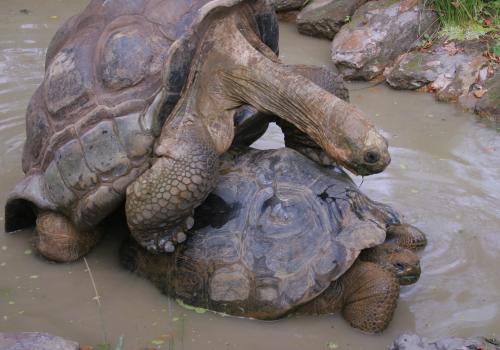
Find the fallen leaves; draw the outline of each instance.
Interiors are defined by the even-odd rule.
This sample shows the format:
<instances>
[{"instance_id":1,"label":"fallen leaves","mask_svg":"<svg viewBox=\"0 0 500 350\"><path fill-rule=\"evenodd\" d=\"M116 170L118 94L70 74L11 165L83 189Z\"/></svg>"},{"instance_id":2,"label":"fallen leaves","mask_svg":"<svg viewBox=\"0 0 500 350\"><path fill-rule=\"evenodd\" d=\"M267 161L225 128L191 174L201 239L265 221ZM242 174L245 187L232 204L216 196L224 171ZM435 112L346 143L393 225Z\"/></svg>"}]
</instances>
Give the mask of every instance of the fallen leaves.
<instances>
[{"instance_id":1,"label":"fallen leaves","mask_svg":"<svg viewBox=\"0 0 500 350\"><path fill-rule=\"evenodd\" d=\"M473 93L476 98L481 98L487 91L488 90L481 87L481 89L475 90Z\"/></svg>"},{"instance_id":2,"label":"fallen leaves","mask_svg":"<svg viewBox=\"0 0 500 350\"><path fill-rule=\"evenodd\" d=\"M176 302L182 307L188 310L193 311L199 314L203 314L207 312L209 310L207 309L193 306L185 304L181 299L176 299Z\"/></svg>"},{"instance_id":3,"label":"fallen leaves","mask_svg":"<svg viewBox=\"0 0 500 350\"><path fill-rule=\"evenodd\" d=\"M497 55L493 52L489 51L485 51L483 54L483 56L487 58L488 60L496 63L500 63L500 56Z\"/></svg>"},{"instance_id":4,"label":"fallen leaves","mask_svg":"<svg viewBox=\"0 0 500 350\"><path fill-rule=\"evenodd\" d=\"M444 50L449 54L447 55L453 56L459 53L464 52L464 48L457 47L454 42L449 42L443 46Z\"/></svg>"}]
</instances>

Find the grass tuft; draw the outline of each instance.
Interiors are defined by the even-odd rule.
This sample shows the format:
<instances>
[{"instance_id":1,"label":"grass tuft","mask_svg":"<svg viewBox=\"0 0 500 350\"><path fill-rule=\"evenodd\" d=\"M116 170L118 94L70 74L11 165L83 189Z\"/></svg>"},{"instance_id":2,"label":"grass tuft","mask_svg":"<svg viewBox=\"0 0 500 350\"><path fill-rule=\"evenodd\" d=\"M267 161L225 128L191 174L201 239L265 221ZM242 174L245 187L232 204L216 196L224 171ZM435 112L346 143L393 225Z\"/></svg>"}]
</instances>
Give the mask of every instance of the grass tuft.
<instances>
[{"instance_id":1,"label":"grass tuft","mask_svg":"<svg viewBox=\"0 0 500 350\"><path fill-rule=\"evenodd\" d=\"M442 35L451 39L468 40L477 38L488 33L496 35L499 33L500 25L500 0L426 0L427 5L431 5L438 15L442 26Z\"/></svg>"}]
</instances>

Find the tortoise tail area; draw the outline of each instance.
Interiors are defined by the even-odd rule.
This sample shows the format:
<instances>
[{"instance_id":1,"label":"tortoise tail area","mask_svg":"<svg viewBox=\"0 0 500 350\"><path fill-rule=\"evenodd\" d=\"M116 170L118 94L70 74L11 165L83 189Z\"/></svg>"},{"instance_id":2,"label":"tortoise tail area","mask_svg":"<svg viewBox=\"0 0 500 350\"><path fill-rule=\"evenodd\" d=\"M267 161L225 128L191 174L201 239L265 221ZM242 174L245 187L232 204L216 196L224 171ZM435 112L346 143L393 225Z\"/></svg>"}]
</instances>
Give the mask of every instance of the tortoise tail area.
<instances>
[{"instance_id":1,"label":"tortoise tail area","mask_svg":"<svg viewBox=\"0 0 500 350\"><path fill-rule=\"evenodd\" d=\"M37 174L33 175L29 175L16 185L13 191L8 196L5 208L5 232L11 232L34 226L36 221L38 210L55 210L55 205L43 196L43 181L40 175Z\"/></svg>"}]
</instances>

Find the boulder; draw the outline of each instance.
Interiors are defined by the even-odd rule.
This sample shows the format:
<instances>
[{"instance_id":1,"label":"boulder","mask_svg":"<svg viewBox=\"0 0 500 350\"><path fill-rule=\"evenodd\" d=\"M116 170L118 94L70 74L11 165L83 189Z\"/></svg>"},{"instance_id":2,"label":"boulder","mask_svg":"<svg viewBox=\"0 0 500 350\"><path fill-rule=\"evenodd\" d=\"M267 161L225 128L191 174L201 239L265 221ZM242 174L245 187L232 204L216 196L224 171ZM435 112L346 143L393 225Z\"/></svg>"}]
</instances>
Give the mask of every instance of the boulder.
<instances>
[{"instance_id":1,"label":"boulder","mask_svg":"<svg viewBox=\"0 0 500 350\"><path fill-rule=\"evenodd\" d=\"M487 49L487 45L477 41L463 42L436 42L430 49L410 52L400 56L391 67L386 68L384 75L388 84L392 87L398 89L420 89L433 92L439 101L450 102L458 102L461 106L474 111L485 118L496 122L500 122L500 82L499 73L495 73L495 64L482 55Z\"/></svg>"},{"instance_id":2,"label":"boulder","mask_svg":"<svg viewBox=\"0 0 500 350\"><path fill-rule=\"evenodd\" d=\"M0 349L5 350L22 350L26 349L35 350L79 350L80 348L78 343L45 333L29 332L25 332L21 333L0 333Z\"/></svg>"},{"instance_id":3,"label":"boulder","mask_svg":"<svg viewBox=\"0 0 500 350\"><path fill-rule=\"evenodd\" d=\"M307 0L271 0L271 2L275 8L277 12L283 11L287 11L299 9L303 7L306 1Z\"/></svg>"},{"instance_id":4,"label":"boulder","mask_svg":"<svg viewBox=\"0 0 500 350\"><path fill-rule=\"evenodd\" d=\"M446 338L433 342L429 342L423 338L415 334L408 333L400 336L395 340L388 350L457 350L461 349L476 350L497 350L500 345L496 340L483 338L470 338L466 339L458 338Z\"/></svg>"},{"instance_id":5,"label":"boulder","mask_svg":"<svg viewBox=\"0 0 500 350\"><path fill-rule=\"evenodd\" d=\"M385 68L389 65L401 54L413 48L425 32L432 32L436 30L438 23L436 13L424 7L423 1L415 0L381 0L379 1L369 1L358 9L354 14L350 22L343 26L334 39L332 45L332 60L346 78L370 80L382 74Z\"/></svg>"},{"instance_id":6,"label":"boulder","mask_svg":"<svg viewBox=\"0 0 500 350\"><path fill-rule=\"evenodd\" d=\"M356 10L362 5L368 1L366 0L314 0L304 7L297 17L297 26L300 33L311 36L325 38L330 40L334 38L334 37L344 24L348 22Z\"/></svg>"},{"instance_id":7,"label":"boulder","mask_svg":"<svg viewBox=\"0 0 500 350\"><path fill-rule=\"evenodd\" d=\"M497 69L493 77L485 82L485 86L486 92L478 102L475 106L475 112L480 115L480 116L496 123L500 123L500 73Z\"/></svg>"}]
</instances>

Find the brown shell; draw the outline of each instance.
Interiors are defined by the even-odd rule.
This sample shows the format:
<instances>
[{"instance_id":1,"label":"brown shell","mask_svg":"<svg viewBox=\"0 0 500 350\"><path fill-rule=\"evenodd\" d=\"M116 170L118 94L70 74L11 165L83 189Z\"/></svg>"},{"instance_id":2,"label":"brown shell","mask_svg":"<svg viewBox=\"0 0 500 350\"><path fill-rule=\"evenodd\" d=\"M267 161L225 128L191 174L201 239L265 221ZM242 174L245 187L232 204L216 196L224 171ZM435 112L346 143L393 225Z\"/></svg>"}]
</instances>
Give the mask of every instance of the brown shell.
<instances>
[{"instance_id":1,"label":"brown shell","mask_svg":"<svg viewBox=\"0 0 500 350\"><path fill-rule=\"evenodd\" d=\"M122 260L128 268L145 275L169 295L179 298L188 304L230 314L267 319L274 319L315 298L352 265L362 249L381 244L385 238L386 220L398 222L398 215L390 209L373 202L359 191L357 187L341 169L323 167L288 148L264 151L251 150L242 154L224 154L221 175L217 187L205 202L196 210L194 230L184 245L172 254L153 255L133 243L122 251Z\"/></svg>"}]
</instances>

